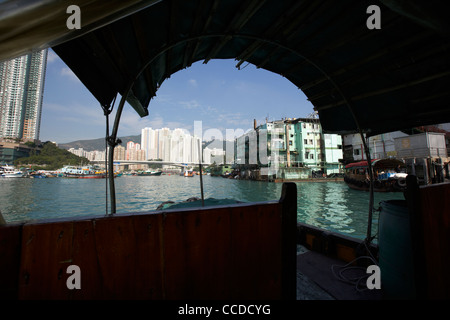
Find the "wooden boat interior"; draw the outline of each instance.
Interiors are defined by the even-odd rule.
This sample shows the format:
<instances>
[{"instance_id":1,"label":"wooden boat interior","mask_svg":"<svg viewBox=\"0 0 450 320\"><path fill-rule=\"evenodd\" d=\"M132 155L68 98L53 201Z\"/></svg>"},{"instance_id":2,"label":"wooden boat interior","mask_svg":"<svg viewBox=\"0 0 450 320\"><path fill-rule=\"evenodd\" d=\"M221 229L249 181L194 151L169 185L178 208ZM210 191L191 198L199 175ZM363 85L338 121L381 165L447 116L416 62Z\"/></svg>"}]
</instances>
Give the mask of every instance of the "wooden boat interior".
<instances>
[{"instance_id":1,"label":"wooden boat interior","mask_svg":"<svg viewBox=\"0 0 450 320\"><path fill-rule=\"evenodd\" d=\"M0 61L45 48L52 48L89 90L99 102L99 111L108 115L117 96L121 96L109 141L111 165L122 110L127 102L140 116L148 116L150 103L160 85L174 73L200 61L206 63L212 59L237 59L237 67L247 62L283 76L303 91L318 113L324 132L340 134L355 133L367 136L424 125L450 122L450 110L448 106L450 74L449 47L450 24L444 1L418 1L382 0L378 3L380 28L369 28L374 13L367 12L373 3L367 0L324 1L232 0L177 0L119 1L87 0L77 1L82 14L81 29L70 29L67 25L69 1L45 0L0 1ZM110 166L111 214L105 217L77 218L0 226L0 297L6 299L95 299L99 298L156 299L295 299L297 245L349 262L361 254L361 242L296 222L297 199L294 185L286 183L279 201L154 213L115 214L113 171ZM448 270L450 250L450 184L418 186L410 182L406 195L412 219L417 285L425 298L450 298L450 280ZM68 290L66 267L74 264L81 266L83 279L82 290ZM376 256L378 247L366 241L364 245Z\"/></svg>"}]
</instances>

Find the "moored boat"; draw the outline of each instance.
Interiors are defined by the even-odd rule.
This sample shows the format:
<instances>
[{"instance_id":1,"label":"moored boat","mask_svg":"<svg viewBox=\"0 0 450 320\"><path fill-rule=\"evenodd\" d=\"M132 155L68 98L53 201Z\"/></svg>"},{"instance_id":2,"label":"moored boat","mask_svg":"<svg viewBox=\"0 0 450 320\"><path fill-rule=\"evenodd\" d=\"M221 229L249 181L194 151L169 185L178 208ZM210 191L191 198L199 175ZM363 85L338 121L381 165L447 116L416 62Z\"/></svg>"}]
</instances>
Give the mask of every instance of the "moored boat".
<instances>
[{"instance_id":1,"label":"moored boat","mask_svg":"<svg viewBox=\"0 0 450 320\"><path fill-rule=\"evenodd\" d=\"M186 177L193 177L194 175L194 171L192 170L186 170L185 172L184 170L183 176Z\"/></svg>"},{"instance_id":2,"label":"moored boat","mask_svg":"<svg viewBox=\"0 0 450 320\"><path fill-rule=\"evenodd\" d=\"M135 174L135 175L140 176L160 176L162 173L162 171L152 171L148 170L146 171L141 171Z\"/></svg>"},{"instance_id":3,"label":"moored boat","mask_svg":"<svg viewBox=\"0 0 450 320\"><path fill-rule=\"evenodd\" d=\"M61 171L63 177L72 178L92 179L99 178L105 178L106 174L97 170L92 166L82 166L84 167L70 166L70 165L62 168Z\"/></svg>"},{"instance_id":4,"label":"moored boat","mask_svg":"<svg viewBox=\"0 0 450 320\"><path fill-rule=\"evenodd\" d=\"M48 177L45 173L37 171L30 173L29 176L31 178L37 179L46 178Z\"/></svg>"},{"instance_id":5,"label":"moored boat","mask_svg":"<svg viewBox=\"0 0 450 320\"><path fill-rule=\"evenodd\" d=\"M23 171L19 170L12 166L6 165L0 167L0 177L5 178L20 178L24 177L25 173Z\"/></svg>"},{"instance_id":6,"label":"moored boat","mask_svg":"<svg viewBox=\"0 0 450 320\"><path fill-rule=\"evenodd\" d=\"M407 176L405 163L396 159L377 159L372 161L372 166L374 174L374 180L373 184L375 192L396 192L403 191L406 186L406 176ZM369 191L370 183L368 167L368 161L360 161L352 163L346 165L344 180L349 187L356 190Z\"/></svg>"}]
</instances>

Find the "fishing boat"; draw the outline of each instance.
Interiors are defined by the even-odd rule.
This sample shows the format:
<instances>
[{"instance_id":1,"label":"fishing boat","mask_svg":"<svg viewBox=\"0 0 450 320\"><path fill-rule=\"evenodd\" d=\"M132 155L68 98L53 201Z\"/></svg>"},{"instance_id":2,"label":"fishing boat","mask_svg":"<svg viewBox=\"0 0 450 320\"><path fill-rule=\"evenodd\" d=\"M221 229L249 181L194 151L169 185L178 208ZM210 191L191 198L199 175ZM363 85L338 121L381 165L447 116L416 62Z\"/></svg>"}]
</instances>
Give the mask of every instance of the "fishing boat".
<instances>
[{"instance_id":1,"label":"fishing boat","mask_svg":"<svg viewBox=\"0 0 450 320\"><path fill-rule=\"evenodd\" d=\"M82 166L82 167L67 165L69 166L64 166L61 170L62 176L68 178L90 179L94 179L105 178L106 174L103 172L98 170L92 166Z\"/></svg>"},{"instance_id":2,"label":"fishing boat","mask_svg":"<svg viewBox=\"0 0 450 320\"><path fill-rule=\"evenodd\" d=\"M15 168L15 167L7 165L5 165L0 167L0 177L3 178L20 178L24 177L25 173L25 172L22 171Z\"/></svg>"},{"instance_id":3,"label":"fishing boat","mask_svg":"<svg viewBox=\"0 0 450 320\"><path fill-rule=\"evenodd\" d=\"M183 176L186 177L194 177L194 171L192 170L187 170L183 172Z\"/></svg>"},{"instance_id":4,"label":"fishing boat","mask_svg":"<svg viewBox=\"0 0 450 320\"><path fill-rule=\"evenodd\" d=\"M414 260L403 263L405 248L399 241L373 243L372 228L373 191L369 198L366 239L356 239L297 222L297 193L296 183L284 183L280 197L275 201L168 210L164 212L117 213L113 171L115 146L119 144L117 133L123 109L127 102L142 118L149 115L149 104L164 81L177 72L199 61L206 63L212 59L237 59L237 67L247 63L283 76L302 91L317 111L324 131L338 134L359 133L366 154L371 154L366 137L418 126L450 122L448 103L448 84L450 76L448 57L450 26L444 1L379 1L376 6L370 0L316 1L277 0L257 1L219 0L213 1L125 0L112 4L102 0L79 0L73 7L83 10L81 27L72 26L77 16L67 15L68 2L55 0L37 1L0 1L0 62L37 50L51 47L96 98L108 123L108 116L114 108L116 118L111 131L107 128L110 204L107 216L67 218L0 226L0 298L5 299L179 299L255 300L296 299L297 274L304 273L329 292L340 291L342 282L333 278L329 263L353 264L368 256L381 257L388 250L398 253L390 263L391 269L382 267L382 297L396 291L403 298L403 286L411 282L403 279L395 283L396 276L414 270L413 280L418 298L449 299L450 228L448 222L450 184L445 183L421 187L416 186L412 175L407 176L406 208L413 222L401 224L392 234L400 234L401 227L414 231L412 244ZM82 290L68 288L69 267L81 268ZM360 290L350 287L354 299L361 299ZM311 251L300 255L297 244ZM115 102L120 93L121 99L116 107ZM392 273L394 267L401 267L397 273Z\"/></svg>"},{"instance_id":5,"label":"fishing boat","mask_svg":"<svg viewBox=\"0 0 450 320\"><path fill-rule=\"evenodd\" d=\"M404 162L396 159L376 159L371 161L374 174L373 190L377 192L397 192L404 191L406 187L406 178L408 174L406 172L406 166ZM345 165L345 171L344 180L349 187L356 190L369 191L370 187L370 178L368 162L366 161L360 161Z\"/></svg>"},{"instance_id":6,"label":"fishing boat","mask_svg":"<svg viewBox=\"0 0 450 320\"><path fill-rule=\"evenodd\" d=\"M160 176L162 173L162 171L152 171L148 170L146 171L141 171L136 173L135 175L140 176Z\"/></svg>"},{"instance_id":7,"label":"fishing boat","mask_svg":"<svg viewBox=\"0 0 450 320\"><path fill-rule=\"evenodd\" d=\"M34 171L34 172L29 173L29 178L35 179L39 179L46 178L49 176L46 173L38 171Z\"/></svg>"}]
</instances>

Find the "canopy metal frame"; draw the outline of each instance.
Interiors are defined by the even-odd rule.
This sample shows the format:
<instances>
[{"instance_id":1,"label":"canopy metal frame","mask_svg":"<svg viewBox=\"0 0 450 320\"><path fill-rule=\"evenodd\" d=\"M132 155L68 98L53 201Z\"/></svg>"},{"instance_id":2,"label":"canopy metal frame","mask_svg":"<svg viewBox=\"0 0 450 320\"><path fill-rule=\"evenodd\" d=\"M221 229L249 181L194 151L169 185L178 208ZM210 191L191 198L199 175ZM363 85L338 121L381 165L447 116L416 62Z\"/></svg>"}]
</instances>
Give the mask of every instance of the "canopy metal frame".
<instances>
[{"instance_id":1,"label":"canopy metal frame","mask_svg":"<svg viewBox=\"0 0 450 320\"><path fill-rule=\"evenodd\" d=\"M0 4L1 60L39 49L52 47L100 103L107 119L106 145L110 147L106 162L111 193L111 214L116 214L113 161L114 148L118 145L117 132L125 102L129 103L141 117L148 116L148 105L161 84L174 73L202 60L206 63L212 59L236 59L238 69L245 61L285 77L304 92L319 114L324 132L341 134L360 133L367 160L371 158L367 138L377 134L450 121L450 113L447 107L449 92L446 83L450 78L450 23L446 14L444 1L400 0L380 0L378 4L382 12L382 26L380 30L368 30L366 23L368 6L374 4L368 0L346 0L336 4L330 1L222 0L143 0L104 1L98 0L81 0L77 2L83 12L83 28L79 30L67 30L65 9L71 1L47 0L43 1L7 0ZM122 95L110 136L108 122L110 111L118 94ZM371 184L369 215L371 221L373 201L373 167L368 161ZM367 234L370 239L370 221Z\"/></svg>"},{"instance_id":2,"label":"canopy metal frame","mask_svg":"<svg viewBox=\"0 0 450 320\"><path fill-rule=\"evenodd\" d=\"M111 135L106 138L109 146L108 161L108 175L110 191L111 215L116 214L116 201L114 177L114 148L121 142L117 138L118 131L121 115L129 94L132 90L137 80L148 67L160 56L164 54L178 45L192 41L198 41L207 38L232 39L233 37L250 39L262 43L267 43L288 51L300 57L303 61L312 65L323 74L323 75L333 86L345 102L352 115L362 140L364 149L368 160L370 185L369 190L370 195L368 219L369 220L367 230L366 243L371 243L372 216L373 212L374 194L373 184L374 180L370 153L365 137L353 108L349 100L341 89L328 73L316 63L295 49L289 47L271 39L246 34L236 33L218 33L212 34L193 36L183 39L167 45L159 51L150 59L145 63L129 84L125 92L122 96L116 114L114 124ZM211 53L204 61L206 64L211 58Z\"/></svg>"}]
</instances>

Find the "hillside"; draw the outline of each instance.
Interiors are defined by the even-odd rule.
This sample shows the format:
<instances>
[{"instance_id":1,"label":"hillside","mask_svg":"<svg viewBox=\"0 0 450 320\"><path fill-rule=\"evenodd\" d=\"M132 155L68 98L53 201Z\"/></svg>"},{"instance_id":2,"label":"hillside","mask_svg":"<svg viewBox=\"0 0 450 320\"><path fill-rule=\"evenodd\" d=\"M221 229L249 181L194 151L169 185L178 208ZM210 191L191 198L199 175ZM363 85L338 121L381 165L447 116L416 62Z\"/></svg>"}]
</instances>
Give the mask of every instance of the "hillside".
<instances>
[{"instance_id":1,"label":"hillside","mask_svg":"<svg viewBox=\"0 0 450 320\"><path fill-rule=\"evenodd\" d=\"M58 147L64 149L69 150L67 149L73 148L77 149L82 148L86 151L103 150L105 149L105 138L97 138L99 139L83 140L79 140L63 144L58 144ZM122 141L121 145L126 147L127 142L132 141L136 143L141 143L141 135L137 135L133 136L118 137Z\"/></svg>"},{"instance_id":2,"label":"hillside","mask_svg":"<svg viewBox=\"0 0 450 320\"><path fill-rule=\"evenodd\" d=\"M31 165L32 169L38 169L55 170L61 168L65 165L78 165L87 164L88 160L83 157L79 157L65 150L58 147L52 142L45 142L37 155L36 152L32 152L29 157L20 158L15 160L14 163L15 167L27 166Z\"/></svg>"}]
</instances>

